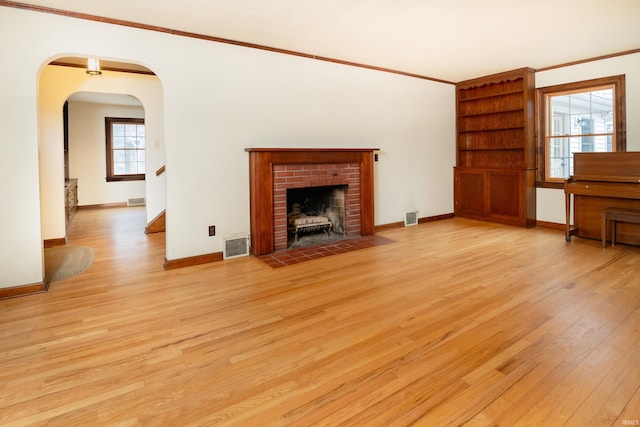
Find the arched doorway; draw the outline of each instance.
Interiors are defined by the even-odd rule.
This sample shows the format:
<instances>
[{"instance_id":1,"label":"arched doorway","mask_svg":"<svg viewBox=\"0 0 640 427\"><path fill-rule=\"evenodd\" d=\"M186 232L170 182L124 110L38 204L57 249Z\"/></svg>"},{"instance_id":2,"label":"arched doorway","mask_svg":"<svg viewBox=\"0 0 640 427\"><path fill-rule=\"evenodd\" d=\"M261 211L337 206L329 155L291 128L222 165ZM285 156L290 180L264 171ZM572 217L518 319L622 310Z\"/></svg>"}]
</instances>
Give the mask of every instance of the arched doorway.
<instances>
[{"instance_id":1,"label":"arched doorway","mask_svg":"<svg viewBox=\"0 0 640 427\"><path fill-rule=\"evenodd\" d=\"M160 81L154 73L140 65L121 62L103 61L102 75L93 77L85 72L87 58L65 57L50 62L42 68L39 79L38 105L39 113L40 189L42 237L45 242L64 243L66 238L67 215L65 206L66 200L63 183L70 179L78 179L80 205L91 205L128 203L132 200L144 200L147 219L155 217L166 208L166 177L154 174L165 162L163 128L162 87ZM133 117L145 119L146 140L151 141L144 150L146 180L109 186L105 179L105 118L107 117ZM65 128L62 111L64 104L68 106L68 120L69 140L65 151Z\"/></svg>"}]
</instances>

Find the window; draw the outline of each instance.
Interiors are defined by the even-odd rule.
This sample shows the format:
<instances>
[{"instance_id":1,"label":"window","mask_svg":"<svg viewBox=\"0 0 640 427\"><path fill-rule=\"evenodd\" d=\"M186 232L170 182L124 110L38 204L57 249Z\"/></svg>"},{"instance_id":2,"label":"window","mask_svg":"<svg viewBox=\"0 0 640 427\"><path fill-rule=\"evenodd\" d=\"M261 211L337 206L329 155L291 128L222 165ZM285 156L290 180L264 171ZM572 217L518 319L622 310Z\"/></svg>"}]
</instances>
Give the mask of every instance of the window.
<instances>
[{"instance_id":1,"label":"window","mask_svg":"<svg viewBox=\"0 0 640 427\"><path fill-rule=\"evenodd\" d=\"M106 161L107 171L106 178L107 182L116 181L145 180L145 130L144 119L120 118L105 117L106 141Z\"/></svg>"},{"instance_id":2,"label":"window","mask_svg":"<svg viewBox=\"0 0 640 427\"><path fill-rule=\"evenodd\" d=\"M577 152L605 152L626 151L625 111L624 99L625 83L624 76L611 77L549 87L538 89L539 123L538 140L540 156L538 160L538 180L540 186L560 188L565 179L573 174L573 154Z\"/></svg>"}]
</instances>

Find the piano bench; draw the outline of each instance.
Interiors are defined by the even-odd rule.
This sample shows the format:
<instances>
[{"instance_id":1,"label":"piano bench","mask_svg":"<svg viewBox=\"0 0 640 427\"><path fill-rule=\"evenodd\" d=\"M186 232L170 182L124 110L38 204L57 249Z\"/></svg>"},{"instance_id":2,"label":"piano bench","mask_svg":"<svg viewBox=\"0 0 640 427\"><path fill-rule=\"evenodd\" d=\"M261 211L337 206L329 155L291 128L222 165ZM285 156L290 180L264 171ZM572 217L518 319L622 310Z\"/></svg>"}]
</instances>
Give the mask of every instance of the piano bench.
<instances>
[{"instance_id":1,"label":"piano bench","mask_svg":"<svg viewBox=\"0 0 640 427\"><path fill-rule=\"evenodd\" d=\"M635 223L640 224L640 210L627 209L623 208L607 208L601 212L601 229L602 247L606 248L606 241L607 227L610 220L612 223L612 227L611 238L612 246L615 245L616 231L616 222L620 221L622 222Z\"/></svg>"}]
</instances>

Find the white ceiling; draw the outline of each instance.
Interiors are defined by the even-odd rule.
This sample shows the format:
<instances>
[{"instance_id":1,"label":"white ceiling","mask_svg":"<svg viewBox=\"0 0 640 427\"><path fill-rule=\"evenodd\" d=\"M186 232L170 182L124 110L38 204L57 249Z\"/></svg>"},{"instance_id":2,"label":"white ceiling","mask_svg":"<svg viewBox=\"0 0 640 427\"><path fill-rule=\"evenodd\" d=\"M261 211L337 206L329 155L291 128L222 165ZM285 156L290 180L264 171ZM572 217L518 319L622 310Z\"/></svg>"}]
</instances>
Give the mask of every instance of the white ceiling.
<instances>
[{"instance_id":1,"label":"white ceiling","mask_svg":"<svg viewBox=\"0 0 640 427\"><path fill-rule=\"evenodd\" d=\"M542 68L640 48L640 0L346 0L120 0L98 1L76 0L30 0L30 4L124 20L277 48L395 70L453 82L523 67Z\"/></svg>"},{"instance_id":2,"label":"white ceiling","mask_svg":"<svg viewBox=\"0 0 640 427\"><path fill-rule=\"evenodd\" d=\"M141 102L136 98L130 95L122 94L106 93L86 92L82 91L80 92L76 92L69 97L68 101L72 102L91 103L115 105L142 107Z\"/></svg>"}]
</instances>

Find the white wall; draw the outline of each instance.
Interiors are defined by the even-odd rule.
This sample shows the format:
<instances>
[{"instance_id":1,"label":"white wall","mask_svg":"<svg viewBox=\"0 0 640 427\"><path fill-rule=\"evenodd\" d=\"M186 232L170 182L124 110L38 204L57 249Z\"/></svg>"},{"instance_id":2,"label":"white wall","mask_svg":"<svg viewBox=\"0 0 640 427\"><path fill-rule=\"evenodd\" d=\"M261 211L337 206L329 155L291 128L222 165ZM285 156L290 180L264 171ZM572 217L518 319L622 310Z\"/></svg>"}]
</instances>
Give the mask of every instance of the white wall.
<instances>
[{"instance_id":1,"label":"white wall","mask_svg":"<svg viewBox=\"0 0 640 427\"><path fill-rule=\"evenodd\" d=\"M38 73L51 59L63 56L91 56L140 63L157 72L164 93L160 105L142 100L148 125L151 108L162 110L166 154L167 260L221 251L223 236L249 232L248 147L370 147L382 149L375 173L375 223L380 224L401 221L405 210L418 208L421 217L453 212L453 186L452 171L455 161L455 90L451 85L298 57L88 21L9 8L0 8L0 39L21 39L21 44L11 43L0 45L0 55L13 58L1 67L0 91L5 97L0 122L8 139L0 139L0 147L13 158L0 157L0 174L21 179L0 180L3 198L20 196L25 202L14 207L0 223L2 242L9 242L5 235L21 242L15 247L0 247L0 287L39 282L42 278L42 260L38 177L38 125L44 128L39 138L46 138L52 124L45 116L39 120L37 106ZM63 163L60 156L41 152L41 160ZM207 237L207 225L217 225L217 237ZM90 87L76 87L63 98L78 90L97 91ZM57 92L57 82L41 90ZM20 262L9 261L19 255Z\"/></svg>"},{"instance_id":2,"label":"white wall","mask_svg":"<svg viewBox=\"0 0 640 427\"><path fill-rule=\"evenodd\" d=\"M221 239L207 237L207 225L216 225L219 237L249 232L249 189L248 156L244 149L250 147L374 147L382 150L375 177L375 223L380 224L401 221L406 207L419 208L422 215L452 213L452 168L455 161L454 86L307 59L204 42L184 43L183 39L169 38L164 47L173 53L172 62L186 65L202 54L209 61L199 61L199 71L184 78L185 70L168 64L156 67L165 89L165 118L167 145L167 259L174 259L221 250ZM173 179L175 170L180 172L180 179Z\"/></svg>"},{"instance_id":3,"label":"white wall","mask_svg":"<svg viewBox=\"0 0 640 427\"><path fill-rule=\"evenodd\" d=\"M105 117L132 118L144 118L144 109L140 107L89 103L83 102L69 102L69 152L70 178L78 178L78 201L80 206L105 204L126 202L130 198L138 198L145 197L145 181L126 181L106 182Z\"/></svg>"},{"instance_id":4,"label":"white wall","mask_svg":"<svg viewBox=\"0 0 640 427\"><path fill-rule=\"evenodd\" d=\"M536 87L538 88L617 75L626 75L625 81L626 87L626 113L627 151L640 151L640 53L628 55L535 73ZM565 224L565 207L564 190L558 189L537 188L537 220Z\"/></svg>"},{"instance_id":5,"label":"white wall","mask_svg":"<svg viewBox=\"0 0 640 427\"><path fill-rule=\"evenodd\" d=\"M32 56L21 57L20 66L3 64L0 68L0 127L4 130L0 142L0 197L2 204L0 211L0 287L41 283L43 276L41 241L39 187L38 162L38 134L36 101L37 97L36 82L41 60ZM4 16L0 15L0 47L2 54L8 53L10 58L20 58L16 43L8 43L16 37Z\"/></svg>"}]
</instances>

